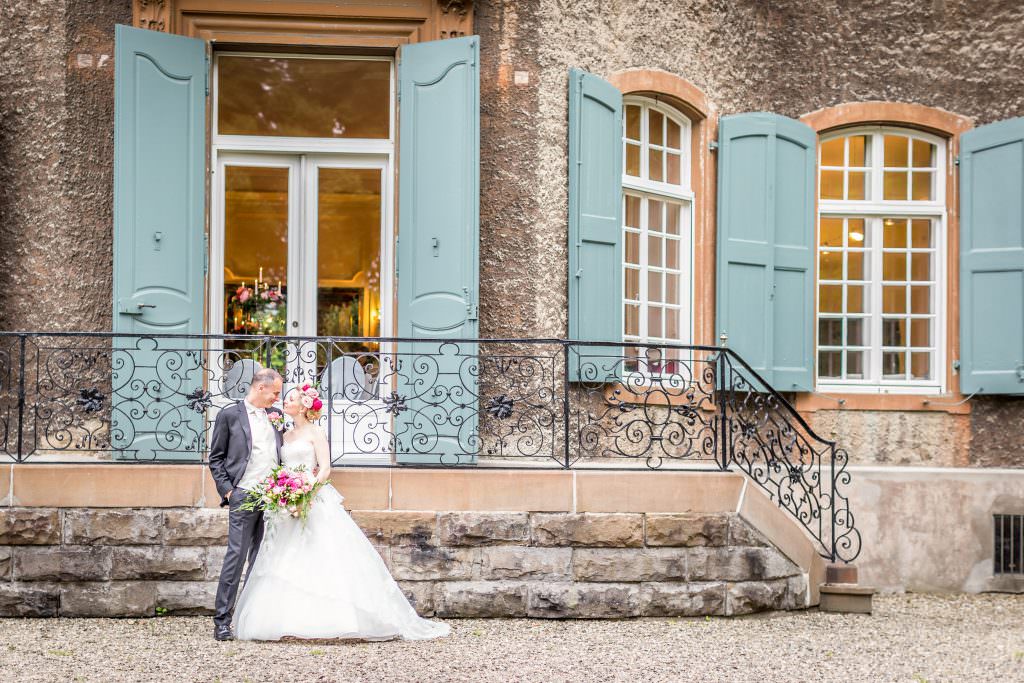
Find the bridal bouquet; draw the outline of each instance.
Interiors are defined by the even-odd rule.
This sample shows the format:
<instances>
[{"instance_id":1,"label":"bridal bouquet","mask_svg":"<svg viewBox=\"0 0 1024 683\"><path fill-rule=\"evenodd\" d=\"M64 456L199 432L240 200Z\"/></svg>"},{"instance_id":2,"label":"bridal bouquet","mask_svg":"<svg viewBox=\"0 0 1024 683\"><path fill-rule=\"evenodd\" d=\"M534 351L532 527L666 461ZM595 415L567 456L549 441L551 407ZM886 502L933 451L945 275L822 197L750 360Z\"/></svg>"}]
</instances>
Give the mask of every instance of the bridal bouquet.
<instances>
[{"instance_id":1,"label":"bridal bouquet","mask_svg":"<svg viewBox=\"0 0 1024 683\"><path fill-rule=\"evenodd\" d=\"M316 483L312 475L302 466L293 469L282 465L277 467L250 492L240 508L244 510L252 511L257 509L272 513L282 513L305 520L314 498L322 484Z\"/></svg>"}]
</instances>

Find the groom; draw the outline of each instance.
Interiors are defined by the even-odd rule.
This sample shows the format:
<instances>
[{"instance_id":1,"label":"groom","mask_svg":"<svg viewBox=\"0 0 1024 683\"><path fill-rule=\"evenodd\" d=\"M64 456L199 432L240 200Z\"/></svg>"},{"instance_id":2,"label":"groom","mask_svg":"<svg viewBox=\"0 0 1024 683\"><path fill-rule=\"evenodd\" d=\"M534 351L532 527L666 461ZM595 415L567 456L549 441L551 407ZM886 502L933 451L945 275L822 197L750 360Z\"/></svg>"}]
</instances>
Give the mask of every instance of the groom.
<instances>
[{"instance_id":1,"label":"groom","mask_svg":"<svg viewBox=\"0 0 1024 683\"><path fill-rule=\"evenodd\" d=\"M279 398L282 390L282 376L272 369L264 368L255 372L248 394L244 400L219 412L215 422L209 459L209 466L223 505L229 507L228 545L220 576L215 605L214 636L217 641L233 640L231 622L242 570L247 558L250 571L259 548L263 534L262 510L249 511L238 509L251 489L280 463L281 433L272 426L267 411Z\"/></svg>"}]
</instances>

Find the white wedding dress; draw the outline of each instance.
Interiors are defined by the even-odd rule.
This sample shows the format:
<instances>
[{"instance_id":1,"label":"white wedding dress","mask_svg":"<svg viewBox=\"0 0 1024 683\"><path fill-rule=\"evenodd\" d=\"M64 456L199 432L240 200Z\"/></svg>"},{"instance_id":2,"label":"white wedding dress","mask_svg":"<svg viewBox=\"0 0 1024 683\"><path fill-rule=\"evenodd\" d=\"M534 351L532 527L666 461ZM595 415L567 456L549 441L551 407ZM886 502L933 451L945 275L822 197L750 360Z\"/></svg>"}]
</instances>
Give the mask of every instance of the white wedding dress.
<instances>
[{"instance_id":1,"label":"white wedding dress","mask_svg":"<svg viewBox=\"0 0 1024 683\"><path fill-rule=\"evenodd\" d=\"M343 496L329 483L320 489L310 508L306 522L283 515L267 515L264 539L238 601L235 616L236 637L241 640L277 640L287 636L309 639L353 639L374 640L435 638L448 635L449 625L420 618L391 576L382 559L342 505ZM315 464L315 450L309 441L286 442L281 451L284 464L290 467L302 465L311 473Z\"/></svg>"}]
</instances>

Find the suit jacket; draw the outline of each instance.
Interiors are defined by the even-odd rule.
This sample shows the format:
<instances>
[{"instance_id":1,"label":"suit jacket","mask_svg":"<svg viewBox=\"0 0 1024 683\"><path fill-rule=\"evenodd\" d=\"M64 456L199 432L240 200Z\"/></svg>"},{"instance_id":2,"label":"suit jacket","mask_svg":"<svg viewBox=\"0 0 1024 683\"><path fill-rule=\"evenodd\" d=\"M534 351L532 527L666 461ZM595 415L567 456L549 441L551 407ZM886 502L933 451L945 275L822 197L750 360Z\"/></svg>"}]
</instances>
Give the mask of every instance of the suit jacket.
<instances>
[{"instance_id":1,"label":"suit jacket","mask_svg":"<svg viewBox=\"0 0 1024 683\"><path fill-rule=\"evenodd\" d=\"M236 486L243 476L252 452L252 435L247 412L243 401L238 401L235 405L225 408L218 413L213 430L209 466L218 491L222 499L221 506L228 505L227 495ZM274 429L278 462L280 463L283 434ZM273 408L268 408L268 415L279 411Z\"/></svg>"}]
</instances>

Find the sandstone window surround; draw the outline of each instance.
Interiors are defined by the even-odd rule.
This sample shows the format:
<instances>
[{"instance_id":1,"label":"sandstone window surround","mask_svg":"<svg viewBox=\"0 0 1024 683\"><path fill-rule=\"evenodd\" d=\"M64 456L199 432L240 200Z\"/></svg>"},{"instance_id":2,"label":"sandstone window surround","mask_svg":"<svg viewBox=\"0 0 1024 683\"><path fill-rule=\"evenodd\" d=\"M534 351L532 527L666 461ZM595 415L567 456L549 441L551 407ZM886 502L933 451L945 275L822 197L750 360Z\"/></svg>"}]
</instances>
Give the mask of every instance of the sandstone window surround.
<instances>
[{"instance_id":1,"label":"sandstone window surround","mask_svg":"<svg viewBox=\"0 0 1024 683\"><path fill-rule=\"evenodd\" d=\"M306 0L271 3L259 0L133 0L133 26L140 28L194 37L221 43L305 46L328 48L381 48L392 51L398 45L471 35L473 26L473 0L416 0L368 2L353 0Z\"/></svg>"},{"instance_id":2,"label":"sandstone window surround","mask_svg":"<svg viewBox=\"0 0 1024 683\"><path fill-rule=\"evenodd\" d=\"M835 409L896 410L921 410L969 414L970 402L957 405L964 398L959 391L959 378L951 369L950 359L959 357L958 317L959 313L959 229L955 166L961 134L974 126L969 119L935 108L906 103L884 102L846 103L807 114L800 119L819 133L819 155L827 142L860 133L873 136L877 158L865 160L865 167L850 166L850 143L844 143L843 180L834 174L820 180L825 186L819 188L818 216L843 217L853 206L860 205L868 234L875 220L875 239L882 240L887 226L893 241L900 217L906 219L911 230L915 203L921 205L918 220L931 220L934 249L930 264L933 272L943 273L929 293L933 310L920 319L934 314L929 348L939 349L931 361L932 377L914 388L883 387L883 381L861 390L823 376L819 354L818 388L823 393L797 393L795 406L802 412ZM935 144L935 159L928 169L919 165L918 197L925 197L925 178L930 182L928 199L915 202L911 197L913 190L913 143L909 142L910 170L904 179L896 177L902 172L890 170L886 190L886 167L895 167L896 140L890 143L890 164L885 159L885 132L919 142L918 149L924 151L923 143ZM881 362L882 330L876 322L876 364ZM905 179L907 196L904 201L892 200ZM895 215L881 216L895 203L902 204ZM879 241L876 266L881 269L882 247ZM819 219L819 258L824 237ZM832 159L839 146L834 145L828 155ZM878 299L873 310L881 311L882 302ZM918 226L918 236L923 236L924 223ZM820 345L822 331L819 326L816 342ZM876 282L877 295L882 296L881 285ZM889 226L884 225L887 217L894 223ZM853 142L855 155L860 142ZM879 379L883 367L877 364ZM923 330L918 322L919 340Z\"/></svg>"}]
</instances>

